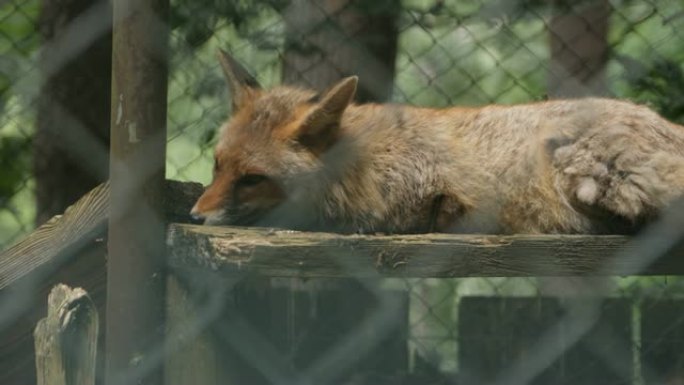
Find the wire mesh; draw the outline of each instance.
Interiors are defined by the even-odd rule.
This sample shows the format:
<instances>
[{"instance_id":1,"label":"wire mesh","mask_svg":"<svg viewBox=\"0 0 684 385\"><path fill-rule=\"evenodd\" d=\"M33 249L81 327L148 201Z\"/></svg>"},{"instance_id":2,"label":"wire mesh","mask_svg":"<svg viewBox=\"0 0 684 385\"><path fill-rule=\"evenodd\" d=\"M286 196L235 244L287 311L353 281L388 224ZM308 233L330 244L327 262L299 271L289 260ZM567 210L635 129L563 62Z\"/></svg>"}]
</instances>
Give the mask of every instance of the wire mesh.
<instances>
[{"instance_id":1,"label":"wire mesh","mask_svg":"<svg viewBox=\"0 0 684 385\"><path fill-rule=\"evenodd\" d=\"M372 79L363 98L425 106L508 104L598 94L646 103L672 121L684 124L684 4L662 0L641 1L433 0L334 1L282 0L224 2L206 0L189 2L172 1L168 111L167 178L209 184L217 132L230 113L230 99L216 59L217 49L226 49L268 88L285 80L321 90L343 76L355 74ZM210 319L225 322L212 330L218 340L231 349L224 355L253 368L266 383L435 383L630 383L682 383L684 379L684 314L680 312L684 281L679 277L629 277L608 279L510 278L414 279L353 283L355 289L330 289L323 280L270 282L268 295L229 285L209 288ZM0 3L0 250L35 229L37 187L33 164L43 156L32 147L41 93L40 50L50 43L40 31L55 22L40 14L48 0L11 0ZM71 23L79 23L80 35L107 33L87 22L87 8ZM390 357L399 363L369 359L370 355ZM76 51L88 49L88 45L68 44ZM653 246L653 239L642 237L643 247ZM320 315L325 309L344 321ZM248 299L267 309L258 312ZM283 322L263 322L273 316ZM319 325L330 321L330 331Z\"/></svg>"}]
</instances>

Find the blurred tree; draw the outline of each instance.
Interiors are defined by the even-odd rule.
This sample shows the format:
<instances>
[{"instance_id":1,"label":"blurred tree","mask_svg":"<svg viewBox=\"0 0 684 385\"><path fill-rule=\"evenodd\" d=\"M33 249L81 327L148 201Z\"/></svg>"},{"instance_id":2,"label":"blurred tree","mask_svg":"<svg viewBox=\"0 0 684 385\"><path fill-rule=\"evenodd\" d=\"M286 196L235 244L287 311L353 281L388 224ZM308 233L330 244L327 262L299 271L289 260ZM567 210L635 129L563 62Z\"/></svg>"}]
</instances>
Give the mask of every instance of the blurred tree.
<instances>
[{"instance_id":1,"label":"blurred tree","mask_svg":"<svg viewBox=\"0 0 684 385\"><path fill-rule=\"evenodd\" d=\"M592 1L582 1L554 0L552 4L552 12L553 16L549 24L551 56L549 79L549 94L553 97L573 97L591 95L605 95L607 91L605 70L609 57L607 38L609 18L611 11L611 6L607 0Z\"/></svg>"},{"instance_id":2,"label":"blurred tree","mask_svg":"<svg viewBox=\"0 0 684 385\"><path fill-rule=\"evenodd\" d=\"M263 0L259 1L243 0L226 1L222 0L195 0L191 2L180 0L173 0L171 4L170 15L171 28L179 33L185 44L193 48L198 48L208 41L215 33L219 26L219 22L226 22L242 32L250 23L262 16L265 11L271 9L281 11L289 4L291 0Z\"/></svg>"},{"instance_id":3,"label":"blurred tree","mask_svg":"<svg viewBox=\"0 0 684 385\"><path fill-rule=\"evenodd\" d=\"M638 101L648 103L665 117L680 124L684 124L684 72L680 63L672 60L660 58L652 63L643 64L638 60L622 56L618 59L629 69L627 80L630 87L628 97Z\"/></svg>"},{"instance_id":4,"label":"blurred tree","mask_svg":"<svg viewBox=\"0 0 684 385\"><path fill-rule=\"evenodd\" d=\"M397 19L402 7L398 0L359 1L341 0L331 1L309 0L292 1L290 6L284 9L284 17L286 25L286 39L283 68L283 83L308 85L317 89L325 89L345 76L358 75L360 79L357 100L361 102L374 101L385 101L391 96L392 86L394 81L398 34Z\"/></svg>"},{"instance_id":5,"label":"blurred tree","mask_svg":"<svg viewBox=\"0 0 684 385\"><path fill-rule=\"evenodd\" d=\"M34 140L34 173L36 180L37 213L36 224L41 224L52 216L63 212L65 208L95 186L108 178L109 159L108 152L110 112L111 34L111 6L107 0L44 0L39 25L43 41L40 64L43 81L39 96L37 129Z\"/></svg>"}]
</instances>

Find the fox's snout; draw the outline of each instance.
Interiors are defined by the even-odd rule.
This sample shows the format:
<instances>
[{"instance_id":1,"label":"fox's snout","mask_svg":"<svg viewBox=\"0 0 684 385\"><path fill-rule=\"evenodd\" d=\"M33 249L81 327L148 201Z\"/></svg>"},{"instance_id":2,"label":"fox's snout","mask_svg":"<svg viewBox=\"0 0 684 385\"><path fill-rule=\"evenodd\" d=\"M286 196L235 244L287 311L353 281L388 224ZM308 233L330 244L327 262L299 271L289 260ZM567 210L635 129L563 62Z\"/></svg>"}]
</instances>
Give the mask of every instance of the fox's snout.
<instances>
[{"instance_id":1,"label":"fox's snout","mask_svg":"<svg viewBox=\"0 0 684 385\"><path fill-rule=\"evenodd\" d=\"M203 222L207 221L210 217L214 216L218 216L220 210L207 210L202 208L201 201L201 197L195 204L190 211L190 215L194 220Z\"/></svg>"},{"instance_id":2,"label":"fox's snout","mask_svg":"<svg viewBox=\"0 0 684 385\"><path fill-rule=\"evenodd\" d=\"M199 221L205 219L206 217L200 210L197 205L196 203L191 210L190 213L190 215L194 220Z\"/></svg>"},{"instance_id":3,"label":"fox's snout","mask_svg":"<svg viewBox=\"0 0 684 385\"><path fill-rule=\"evenodd\" d=\"M276 181L261 175L248 174L235 179L231 177L224 177L219 174L215 178L211 185L209 185L190 211L190 215L196 220L203 220L205 224L245 224L260 220L263 216L286 199L286 195L283 189Z\"/></svg>"},{"instance_id":4,"label":"fox's snout","mask_svg":"<svg viewBox=\"0 0 684 385\"><path fill-rule=\"evenodd\" d=\"M216 222L223 214L225 210L225 190L227 190L227 186L225 186L221 183L214 182L209 185L195 203L190 212L192 218L199 221L201 220L205 222Z\"/></svg>"}]
</instances>

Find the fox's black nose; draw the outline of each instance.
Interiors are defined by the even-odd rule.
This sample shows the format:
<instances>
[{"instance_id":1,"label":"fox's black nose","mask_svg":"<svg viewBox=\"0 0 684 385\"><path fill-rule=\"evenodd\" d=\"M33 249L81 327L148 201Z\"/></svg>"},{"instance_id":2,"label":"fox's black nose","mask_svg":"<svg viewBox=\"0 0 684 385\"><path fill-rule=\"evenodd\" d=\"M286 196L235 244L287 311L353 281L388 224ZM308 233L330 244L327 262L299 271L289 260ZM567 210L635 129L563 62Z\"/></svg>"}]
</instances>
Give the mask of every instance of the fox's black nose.
<instances>
[{"instance_id":1,"label":"fox's black nose","mask_svg":"<svg viewBox=\"0 0 684 385\"><path fill-rule=\"evenodd\" d=\"M196 206L191 209L190 214L191 218L195 221L200 222L205 219L205 216L200 213Z\"/></svg>"}]
</instances>

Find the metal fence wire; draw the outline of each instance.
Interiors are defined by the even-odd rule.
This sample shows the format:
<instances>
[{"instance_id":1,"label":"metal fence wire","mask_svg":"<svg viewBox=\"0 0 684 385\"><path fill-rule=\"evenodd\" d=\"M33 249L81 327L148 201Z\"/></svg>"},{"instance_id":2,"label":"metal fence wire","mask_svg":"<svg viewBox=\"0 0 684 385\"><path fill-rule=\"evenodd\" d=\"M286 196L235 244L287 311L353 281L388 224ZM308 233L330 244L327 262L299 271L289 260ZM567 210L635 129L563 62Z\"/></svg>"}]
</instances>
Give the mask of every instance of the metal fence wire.
<instances>
[{"instance_id":1,"label":"metal fence wire","mask_svg":"<svg viewBox=\"0 0 684 385\"><path fill-rule=\"evenodd\" d=\"M345 75L360 75L359 100L404 103L426 106L505 104L590 95L624 98L647 104L674 122L684 123L684 2L664 0L598 0L594 1L528 0L304 0L226 1L171 1L171 68L168 84L167 179L210 183L214 146L218 129L230 114L230 98L215 55L219 48L231 52L266 88L283 82L324 89ZM226 347L225 360L248 366L254 383L439 384L684 384L684 281L679 277L629 277L615 278L522 278L386 279L379 282L273 279L267 293L242 284L208 281L206 305L199 309L223 320L212 332ZM98 79L97 70L107 71L111 44L111 15L106 1L5 0L0 5L0 250L11 245L106 177L109 106L108 79ZM656 249L662 238L643 237L641 250Z\"/></svg>"}]
</instances>

